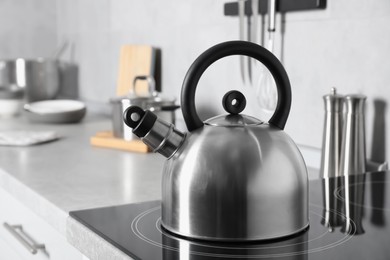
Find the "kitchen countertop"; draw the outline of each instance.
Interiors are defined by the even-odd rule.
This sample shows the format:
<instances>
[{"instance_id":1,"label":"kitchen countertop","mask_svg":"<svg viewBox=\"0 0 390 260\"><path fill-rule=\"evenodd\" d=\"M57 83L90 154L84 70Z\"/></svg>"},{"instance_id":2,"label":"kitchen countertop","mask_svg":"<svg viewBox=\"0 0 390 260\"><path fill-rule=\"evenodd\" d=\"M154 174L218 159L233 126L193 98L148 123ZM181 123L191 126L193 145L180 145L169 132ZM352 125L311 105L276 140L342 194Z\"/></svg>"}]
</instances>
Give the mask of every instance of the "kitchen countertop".
<instances>
[{"instance_id":1,"label":"kitchen countertop","mask_svg":"<svg viewBox=\"0 0 390 260\"><path fill-rule=\"evenodd\" d=\"M67 231L67 219L70 211L144 201L160 198L161 169L165 158L157 154L146 154L125 152L117 150L93 147L89 143L89 138L97 132L111 129L110 119L103 116L88 115L80 124L65 124L57 125L30 123L23 117L12 119L0 119L0 131L7 130L23 130L40 131L53 130L63 137L56 141L40 145L25 147L10 147L0 146L0 186L65 236Z\"/></svg>"},{"instance_id":2,"label":"kitchen countertop","mask_svg":"<svg viewBox=\"0 0 390 260\"><path fill-rule=\"evenodd\" d=\"M57 141L29 147L10 147L0 146L0 186L42 218L67 238L69 242L91 259L104 258L129 259L121 251L115 248L84 226L69 216L70 211L131 203L159 199L161 198L160 189L162 167L165 159L158 154L150 154L133 153L109 149L93 147L89 144L89 138L97 132L111 129L111 123L108 117L88 114L86 118L79 124L44 124L30 123L23 117L11 119L0 119L0 130L30 130L37 131L54 130L62 137Z\"/></svg>"}]
</instances>

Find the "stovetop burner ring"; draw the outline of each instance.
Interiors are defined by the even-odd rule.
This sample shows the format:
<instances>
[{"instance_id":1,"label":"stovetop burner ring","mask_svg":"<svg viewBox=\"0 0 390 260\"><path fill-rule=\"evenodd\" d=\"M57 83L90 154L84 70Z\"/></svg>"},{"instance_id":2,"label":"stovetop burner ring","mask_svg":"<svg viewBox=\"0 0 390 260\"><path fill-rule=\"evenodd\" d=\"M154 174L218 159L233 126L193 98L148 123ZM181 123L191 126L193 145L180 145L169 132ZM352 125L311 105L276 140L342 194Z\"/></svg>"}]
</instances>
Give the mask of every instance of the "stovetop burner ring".
<instances>
[{"instance_id":1,"label":"stovetop burner ring","mask_svg":"<svg viewBox=\"0 0 390 260\"><path fill-rule=\"evenodd\" d=\"M262 251L264 250L279 249L291 247L295 247L306 244L308 247L313 243L329 234L328 230L324 227L324 232L320 233L311 239L306 239L302 242L283 245L260 244L256 245L251 243L248 247L239 246L235 246L229 243L229 247L213 244L213 245L195 241L190 241L170 234L161 229L161 218L158 213L155 219L155 227L161 235L174 240L203 248L228 250L232 251L227 254L220 254L190 250L189 253L195 255L220 258L270 258L285 257L320 252L340 245L347 242L354 234L352 230L348 233L345 233L343 237L330 243L329 244L300 251L295 251L283 253L263 254L256 254L246 255L235 254L235 251L239 250ZM168 250L180 252L180 248L170 246L154 240L143 234L140 228L140 222L150 214L154 214L160 210L161 206L157 206L141 213L134 218L131 224L131 230L138 238L154 246ZM324 219L321 215L310 209L310 214L315 218ZM323 208L313 204L309 205L321 209ZM336 212L341 216L346 217L341 212ZM355 223L350 219L350 224L355 225Z\"/></svg>"},{"instance_id":2,"label":"stovetop burner ring","mask_svg":"<svg viewBox=\"0 0 390 260\"><path fill-rule=\"evenodd\" d=\"M386 185L390 186L390 182L386 181L365 181L360 182L348 183L348 188L358 188L359 184L363 186L360 188L364 188L364 185L381 185L386 186ZM352 200L349 200L349 204L351 205L363 207L367 209L377 210L384 211L390 211L390 208L378 207L370 205L369 205L363 201L359 202L356 202ZM345 185L344 185L334 190L333 195L339 200L345 203L346 200L344 196L346 188Z\"/></svg>"},{"instance_id":3,"label":"stovetop burner ring","mask_svg":"<svg viewBox=\"0 0 390 260\"><path fill-rule=\"evenodd\" d=\"M304 233L288 238L279 239L275 241L266 241L261 244L251 243L237 243L207 242L180 237L165 230L161 223L161 201L152 201L70 212L71 216L101 236L129 256L135 259L155 260L176 259L210 260L229 259L302 259L322 260L331 258L344 259L387 259L390 254L390 248L387 244L390 232L390 213L390 181L387 176L389 172L377 172L360 175L355 175L331 178L311 182L309 188L309 208L310 228Z\"/></svg>"}]
</instances>

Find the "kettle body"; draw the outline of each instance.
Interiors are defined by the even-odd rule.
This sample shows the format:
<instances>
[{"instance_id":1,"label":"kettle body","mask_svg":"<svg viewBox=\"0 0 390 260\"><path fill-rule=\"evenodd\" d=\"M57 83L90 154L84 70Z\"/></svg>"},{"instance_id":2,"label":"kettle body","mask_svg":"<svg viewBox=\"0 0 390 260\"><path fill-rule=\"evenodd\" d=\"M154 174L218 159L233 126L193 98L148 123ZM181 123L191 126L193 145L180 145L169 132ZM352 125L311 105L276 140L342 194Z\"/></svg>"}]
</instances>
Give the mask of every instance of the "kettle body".
<instances>
[{"instance_id":1,"label":"kettle body","mask_svg":"<svg viewBox=\"0 0 390 260\"><path fill-rule=\"evenodd\" d=\"M286 72L276 57L260 46L249 42L233 41L217 45L204 52L190 67L183 84L181 101L183 116L189 132L181 133L173 125L159 119L151 112L135 107L128 108L124 114L125 123L132 128L134 133L153 149L168 158L164 167L162 181L162 212L161 223L166 230L181 236L203 240L224 241L249 241L274 239L289 236L305 230L309 227L308 208L308 181L306 165L298 148L291 138L283 131L290 110L291 100L291 88ZM252 117L240 114L246 103L245 97L239 91L230 91L224 96L223 105L228 114L215 117L204 122L197 116L194 99L196 86L203 72L215 61L230 55L244 55L252 57L260 61L269 69L275 80L278 92L278 105L268 124Z\"/></svg>"},{"instance_id":2,"label":"kettle body","mask_svg":"<svg viewBox=\"0 0 390 260\"><path fill-rule=\"evenodd\" d=\"M290 235L306 228L308 224L307 207L307 180L305 163L294 142L281 130L266 124L244 129L237 127L226 127L222 129L218 127L206 126L201 130L206 138L200 138L201 133L193 132L187 137L180 150L165 163L162 181L162 225L171 232L185 236L200 239L234 241L272 239ZM234 147L246 145L245 151ZM225 139L232 136L236 138Z\"/></svg>"}]
</instances>

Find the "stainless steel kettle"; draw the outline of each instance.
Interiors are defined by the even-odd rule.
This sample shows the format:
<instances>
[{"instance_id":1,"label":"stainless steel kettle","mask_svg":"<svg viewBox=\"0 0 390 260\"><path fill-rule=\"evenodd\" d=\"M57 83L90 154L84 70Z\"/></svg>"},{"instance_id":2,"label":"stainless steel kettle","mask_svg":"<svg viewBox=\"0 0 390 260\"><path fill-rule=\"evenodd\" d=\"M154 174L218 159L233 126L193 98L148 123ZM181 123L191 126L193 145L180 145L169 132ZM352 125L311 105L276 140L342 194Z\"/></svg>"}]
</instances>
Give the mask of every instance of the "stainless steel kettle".
<instances>
[{"instance_id":1,"label":"stainless steel kettle","mask_svg":"<svg viewBox=\"0 0 390 260\"><path fill-rule=\"evenodd\" d=\"M282 65L275 56L261 46L249 42L239 41L232 41L219 44L209 49L196 59L188 71L183 84L181 99L183 116L189 132L183 134L172 125L161 120L150 111L145 111L138 107L129 107L124 114L124 119L127 125L133 128L133 133L138 136L155 151L168 158L164 168L162 184L162 226L167 230L179 235L196 239L226 241L243 241L273 239L291 235L307 229L309 224L308 213L308 183L307 170L302 156L294 142L283 130L290 111L291 99L291 89L288 77ZM277 85L278 101L276 109L268 124L249 116L239 114L245 107L245 98L239 91L230 91L223 97L223 105L228 114L215 117L202 122L197 114L194 100L196 87L202 74L213 62L230 55L245 55L256 59L264 64L271 72Z\"/></svg>"}]
</instances>

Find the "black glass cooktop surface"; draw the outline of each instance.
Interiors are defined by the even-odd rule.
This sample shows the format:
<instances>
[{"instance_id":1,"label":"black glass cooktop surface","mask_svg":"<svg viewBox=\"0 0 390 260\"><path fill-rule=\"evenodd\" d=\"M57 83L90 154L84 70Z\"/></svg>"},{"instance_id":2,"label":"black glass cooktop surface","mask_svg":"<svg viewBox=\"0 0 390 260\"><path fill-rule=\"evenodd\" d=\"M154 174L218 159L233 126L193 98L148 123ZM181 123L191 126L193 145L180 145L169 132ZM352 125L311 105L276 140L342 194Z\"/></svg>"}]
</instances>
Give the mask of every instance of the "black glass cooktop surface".
<instances>
[{"instance_id":1,"label":"black glass cooktop surface","mask_svg":"<svg viewBox=\"0 0 390 260\"><path fill-rule=\"evenodd\" d=\"M71 212L70 215L85 225L134 259L157 260L189 259L193 260L222 259L306 259L314 260L327 259L390 259L390 229L388 225L390 221L390 195L388 191L390 184L386 171L361 175L326 179L310 182L309 214L310 220L310 226L308 230L292 237L275 241L243 243L211 243L189 240L177 237L162 229L160 223L160 201L151 201L141 203Z\"/></svg>"}]
</instances>

